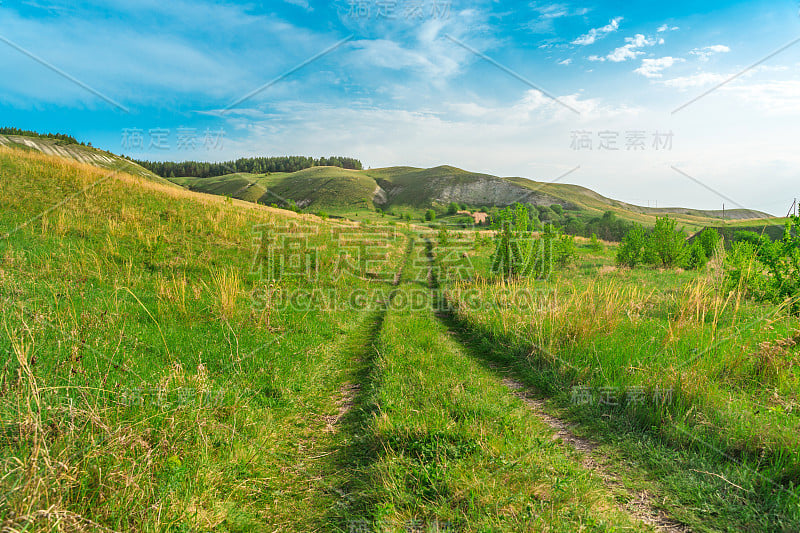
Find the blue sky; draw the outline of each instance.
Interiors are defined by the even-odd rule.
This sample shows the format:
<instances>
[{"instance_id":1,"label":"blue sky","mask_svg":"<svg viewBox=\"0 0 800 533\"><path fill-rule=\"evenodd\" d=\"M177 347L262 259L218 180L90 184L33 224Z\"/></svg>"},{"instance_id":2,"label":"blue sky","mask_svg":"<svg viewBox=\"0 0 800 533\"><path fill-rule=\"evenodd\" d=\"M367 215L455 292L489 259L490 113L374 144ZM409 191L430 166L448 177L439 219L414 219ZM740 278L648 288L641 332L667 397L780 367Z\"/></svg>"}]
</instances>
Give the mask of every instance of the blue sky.
<instances>
[{"instance_id":1,"label":"blue sky","mask_svg":"<svg viewBox=\"0 0 800 533\"><path fill-rule=\"evenodd\" d=\"M563 181L583 185L614 198L643 205L677 205L702 208L743 205L782 215L799 193L800 42L768 57L800 36L800 7L796 1L704 2L515 2L440 0L279 0L263 3L215 3L155 0L87 2L35 0L0 3L0 61L5 75L0 78L0 111L3 125L68 133L102 148L139 158L166 160L219 160L254 155L356 156L369 166L450 164L471 170L550 181L574 169ZM736 78L674 113L678 108L739 73ZM243 101L238 100L273 80L277 81Z\"/></svg>"}]
</instances>

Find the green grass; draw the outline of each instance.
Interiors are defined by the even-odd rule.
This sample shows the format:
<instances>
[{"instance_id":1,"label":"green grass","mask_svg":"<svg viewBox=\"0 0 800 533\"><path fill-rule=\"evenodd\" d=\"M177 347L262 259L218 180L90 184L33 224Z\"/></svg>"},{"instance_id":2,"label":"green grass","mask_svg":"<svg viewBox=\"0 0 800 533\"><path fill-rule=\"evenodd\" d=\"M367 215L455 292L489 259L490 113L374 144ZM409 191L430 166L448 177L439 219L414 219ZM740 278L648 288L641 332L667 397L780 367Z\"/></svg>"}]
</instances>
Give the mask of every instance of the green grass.
<instances>
[{"instance_id":1,"label":"green grass","mask_svg":"<svg viewBox=\"0 0 800 533\"><path fill-rule=\"evenodd\" d=\"M344 499L329 514L344 532L358 524L372 531L402 531L414 524L424 530L487 531L605 531L637 528L637 522L618 508L611 493L596 476L550 438L552 431L530 414L528 408L507 389L495 375L467 353L433 312L436 290L427 288L427 262L424 248L417 243L395 296L377 316L361 350L360 391L345 422L346 441L334 467ZM417 306L405 305L413 299Z\"/></svg>"},{"instance_id":2,"label":"green grass","mask_svg":"<svg viewBox=\"0 0 800 533\"><path fill-rule=\"evenodd\" d=\"M27 150L0 148L0 201L0 421L0 522L8 531L113 530L164 531L402 531L411 525L466 531L649 531L630 511L646 492L650 506L699 531L793 531L799 529L800 436L800 321L778 306L756 304L722 288L718 258L703 273L613 268L614 247L594 251L581 239L579 263L545 281L503 281L488 275L491 240L453 232L449 246L436 244L437 230L402 223L361 206L363 225L276 210L223 195L254 196L276 184L307 187L327 177L327 169L311 169L294 185L288 175L238 175L206 180L216 197ZM519 381L544 400L549 413L574 424L573 432L592 438L599 446L586 457L555 439L551 427L503 383ZM399 183L417 168L338 173L357 190L369 189L368 172ZM301 261L273 280L270 258L275 245L285 253L301 252ZM470 262L478 276L472 280L453 280L452 260ZM617 405L596 401L604 392L616 394ZM575 402L579 389L593 401Z\"/></svg>"},{"instance_id":3,"label":"green grass","mask_svg":"<svg viewBox=\"0 0 800 533\"><path fill-rule=\"evenodd\" d=\"M488 357L513 366L518 376L596 438L612 444L612 453L624 457L623 464L642 464L637 476L655 481L653 490L671 501L671 515L702 530L792 530L800 527L800 481L799 402L800 321L778 306L754 304L722 288L718 263L702 274L649 269L621 270L612 267L612 252L595 253L584 248L580 264L545 281L498 282L484 275L474 282L449 284L447 292L456 325L477 342L486 342ZM491 249L488 245L478 252L484 259L474 262L481 270Z\"/></svg>"},{"instance_id":4,"label":"green grass","mask_svg":"<svg viewBox=\"0 0 800 533\"><path fill-rule=\"evenodd\" d=\"M317 457L333 445L326 418L334 414L349 362L340 346L361 326L366 314L357 309L279 307L275 292L306 288L301 281L274 283L252 275L254 227L276 228L289 221L282 212L195 194L124 175L115 176L68 200L70 196L106 175L98 168L0 148L0 169L15 180L2 180L0 234L47 212L0 241L2 388L0 458L3 464L1 520L10 527L47 530L57 526L83 528L95 522L118 530L309 530L326 510L326 486L319 481ZM329 281L322 277L318 288L338 291L341 301L356 288L371 293L383 284L358 278ZM320 269L331 272L335 240L323 231L311 241L320 249ZM403 253L400 240L386 258Z\"/></svg>"}]
</instances>

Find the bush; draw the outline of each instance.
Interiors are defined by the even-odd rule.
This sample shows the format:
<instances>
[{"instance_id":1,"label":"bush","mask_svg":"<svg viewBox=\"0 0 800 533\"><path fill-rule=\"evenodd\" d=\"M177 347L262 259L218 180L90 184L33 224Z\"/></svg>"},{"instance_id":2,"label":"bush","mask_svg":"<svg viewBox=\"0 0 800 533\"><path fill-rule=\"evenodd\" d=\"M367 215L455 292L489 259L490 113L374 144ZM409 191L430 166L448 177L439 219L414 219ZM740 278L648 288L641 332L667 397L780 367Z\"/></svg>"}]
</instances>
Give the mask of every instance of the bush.
<instances>
[{"instance_id":1,"label":"bush","mask_svg":"<svg viewBox=\"0 0 800 533\"><path fill-rule=\"evenodd\" d=\"M685 265L688 269L698 270L704 268L708 261L708 256L704 247L699 240L695 240L689 248L686 256Z\"/></svg>"},{"instance_id":2,"label":"bush","mask_svg":"<svg viewBox=\"0 0 800 533\"><path fill-rule=\"evenodd\" d=\"M625 266L633 268L644 261L644 254L647 238L644 228L640 225L636 224L624 237L617 251L616 261L618 265Z\"/></svg>"},{"instance_id":3,"label":"bush","mask_svg":"<svg viewBox=\"0 0 800 533\"><path fill-rule=\"evenodd\" d=\"M711 258L714 254L718 246L721 239L719 232L717 230L710 228L706 228L699 234L694 242L698 242L704 251L707 258Z\"/></svg>"},{"instance_id":4,"label":"bush","mask_svg":"<svg viewBox=\"0 0 800 533\"><path fill-rule=\"evenodd\" d=\"M724 263L725 269L725 283L727 290L738 290L745 296L753 297L757 299L763 299L768 296L766 287L768 281L763 266L758 260L758 249L754 243L746 241L733 243L730 251L726 255Z\"/></svg>"},{"instance_id":5,"label":"bush","mask_svg":"<svg viewBox=\"0 0 800 533\"><path fill-rule=\"evenodd\" d=\"M668 268L681 265L684 258L686 236L682 231L676 230L677 221L667 217L658 217L654 228L648 239L648 243L646 253L646 260L649 262L659 262L664 267Z\"/></svg>"},{"instance_id":6,"label":"bush","mask_svg":"<svg viewBox=\"0 0 800 533\"><path fill-rule=\"evenodd\" d=\"M596 234L592 232L590 239L589 249L596 252L601 252L603 249L603 244L599 240Z\"/></svg>"},{"instance_id":7,"label":"bush","mask_svg":"<svg viewBox=\"0 0 800 533\"><path fill-rule=\"evenodd\" d=\"M560 268L564 268L575 263L577 260L578 255L574 237L566 235L561 235L555 242L554 259Z\"/></svg>"},{"instance_id":8,"label":"bush","mask_svg":"<svg viewBox=\"0 0 800 533\"><path fill-rule=\"evenodd\" d=\"M800 312L800 217L792 216L786 224L783 239L773 242L769 237L749 232L740 236L743 240L734 244L725 261L726 269L725 275L728 286L739 288L758 300L767 300L776 303L781 303L791 300L791 310L796 313Z\"/></svg>"},{"instance_id":9,"label":"bush","mask_svg":"<svg viewBox=\"0 0 800 533\"><path fill-rule=\"evenodd\" d=\"M436 212L432 209L428 209L425 213L425 218L424 216L425 221L435 221L436 217Z\"/></svg>"}]
</instances>

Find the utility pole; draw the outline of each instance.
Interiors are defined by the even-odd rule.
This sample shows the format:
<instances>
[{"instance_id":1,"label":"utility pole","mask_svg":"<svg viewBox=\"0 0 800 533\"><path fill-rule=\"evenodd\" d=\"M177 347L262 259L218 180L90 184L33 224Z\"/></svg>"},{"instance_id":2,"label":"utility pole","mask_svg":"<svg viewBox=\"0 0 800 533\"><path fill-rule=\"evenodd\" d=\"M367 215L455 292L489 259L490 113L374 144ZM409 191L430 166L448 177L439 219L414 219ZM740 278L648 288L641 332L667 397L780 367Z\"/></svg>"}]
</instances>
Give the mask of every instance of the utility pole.
<instances>
[{"instance_id":1,"label":"utility pole","mask_svg":"<svg viewBox=\"0 0 800 533\"><path fill-rule=\"evenodd\" d=\"M725 205L723 202L722 207L722 213L723 225L725 222Z\"/></svg>"}]
</instances>

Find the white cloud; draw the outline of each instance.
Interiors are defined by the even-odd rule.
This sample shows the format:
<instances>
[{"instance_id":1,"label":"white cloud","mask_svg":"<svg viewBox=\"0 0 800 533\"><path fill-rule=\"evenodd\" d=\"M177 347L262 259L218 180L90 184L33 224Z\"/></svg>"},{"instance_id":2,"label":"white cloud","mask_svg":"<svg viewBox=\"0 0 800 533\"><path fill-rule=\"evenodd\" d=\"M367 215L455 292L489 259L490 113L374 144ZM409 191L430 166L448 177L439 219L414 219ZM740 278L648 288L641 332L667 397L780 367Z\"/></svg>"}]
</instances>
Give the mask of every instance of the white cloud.
<instances>
[{"instance_id":1,"label":"white cloud","mask_svg":"<svg viewBox=\"0 0 800 533\"><path fill-rule=\"evenodd\" d=\"M554 32L554 26L553 21L562 18L576 16L581 16L589 12L588 8L571 9L568 5L561 3L543 3L535 2L531 4L532 10L536 13L537 17L526 25L529 30L535 33L550 33Z\"/></svg>"},{"instance_id":2,"label":"white cloud","mask_svg":"<svg viewBox=\"0 0 800 533\"><path fill-rule=\"evenodd\" d=\"M644 54L644 52L636 49L648 46L652 46L656 44L656 40L646 37L642 34L637 34L633 37L625 37L627 44L617 48L602 59L595 55L588 58L592 61L602 61L607 60L613 62L622 62L630 59L634 59L639 56Z\"/></svg>"},{"instance_id":3,"label":"white cloud","mask_svg":"<svg viewBox=\"0 0 800 533\"><path fill-rule=\"evenodd\" d=\"M685 61L683 60L685 59L666 56L665 57L654 59L647 58L642 60L642 65L634 71L648 78L662 78L662 71L672 66L676 63Z\"/></svg>"},{"instance_id":4,"label":"white cloud","mask_svg":"<svg viewBox=\"0 0 800 533\"><path fill-rule=\"evenodd\" d=\"M283 0L284 2L300 7L308 12L313 12L314 10L312 6L310 6L308 0Z\"/></svg>"},{"instance_id":5,"label":"white cloud","mask_svg":"<svg viewBox=\"0 0 800 533\"><path fill-rule=\"evenodd\" d=\"M684 90L688 88L701 87L708 85L719 83L725 80L725 76L713 73L699 73L694 75L669 79L661 82L666 86Z\"/></svg>"},{"instance_id":6,"label":"white cloud","mask_svg":"<svg viewBox=\"0 0 800 533\"><path fill-rule=\"evenodd\" d=\"M597 39L605 37L608 34L617 31L619 28L619 24L623 19L623 17L616 17L609 22L606 26L591 29L588 33L579 37L572 42L572 44L579 45L592 45Z\"/></svg>"},{"instance_id":7,"label":"white cloud","mask_svg":"<svg viewBox=\"0 0 800 533\"><path fill-rule=\"evenodd\" d=\"M591 55L587 58L589 61L602 62L606 61L606 58L601 56L593 55Z\"/></svg>"},{"instance_id":8,"label":"white cloud","mask_svg":"<svg viewBox=\"0 0 800 533\"><path fill-rule=\"evenodd\" d=\"M607 60L614 62L621 62L625 61L629 59L634 59L638 56L644 54L644 52L635 50L631 45L626 45L616 49L607 56Z\"/></svg>"},{"instance_id":9,"label":"white cloud","mask_svg":"<svg viewBox=\"0 0 800 533\"><path fill-rule=\"evenodd\" d=\"M688 52L693 55L697 56L700 61L707 61L712 55L720 53L725 53L730 52L730 47L723 45L713 45L700 48L696 48Z\"/></svg>"},{"instance_id":10,"label":"white cloud","mask_svg":"<svg viewBox=\"0 0 800 533\"><path fill-rule=\"evenodd\" d=\"M669 25L665 24L661 25L656 31L660 33L668 31L674 31L679 30L679 27L675 26L670 27Z\"/></svg>"},{"instance_id":11,"label":"white cloud","mask_svg":"<svg viewBox=\"0 0 800 533\"><path fill-rule=\"evenodd\" d=\"M722 86L721 90L737 97L753 107L782 116L789 113L794 114L800 113L800 80L770 80L758 83L732 84Z\"/></svg>"},{"instance_id":12,"label":"white cloud","mask_svg":"<svg viewBox=\"0 0 800 533\"><path fill-rule=\"evenodd\" d=\"M572 59L570 58L558 62L559 65L569 65L572 63Z\"/></svg>"}]
</instances>

